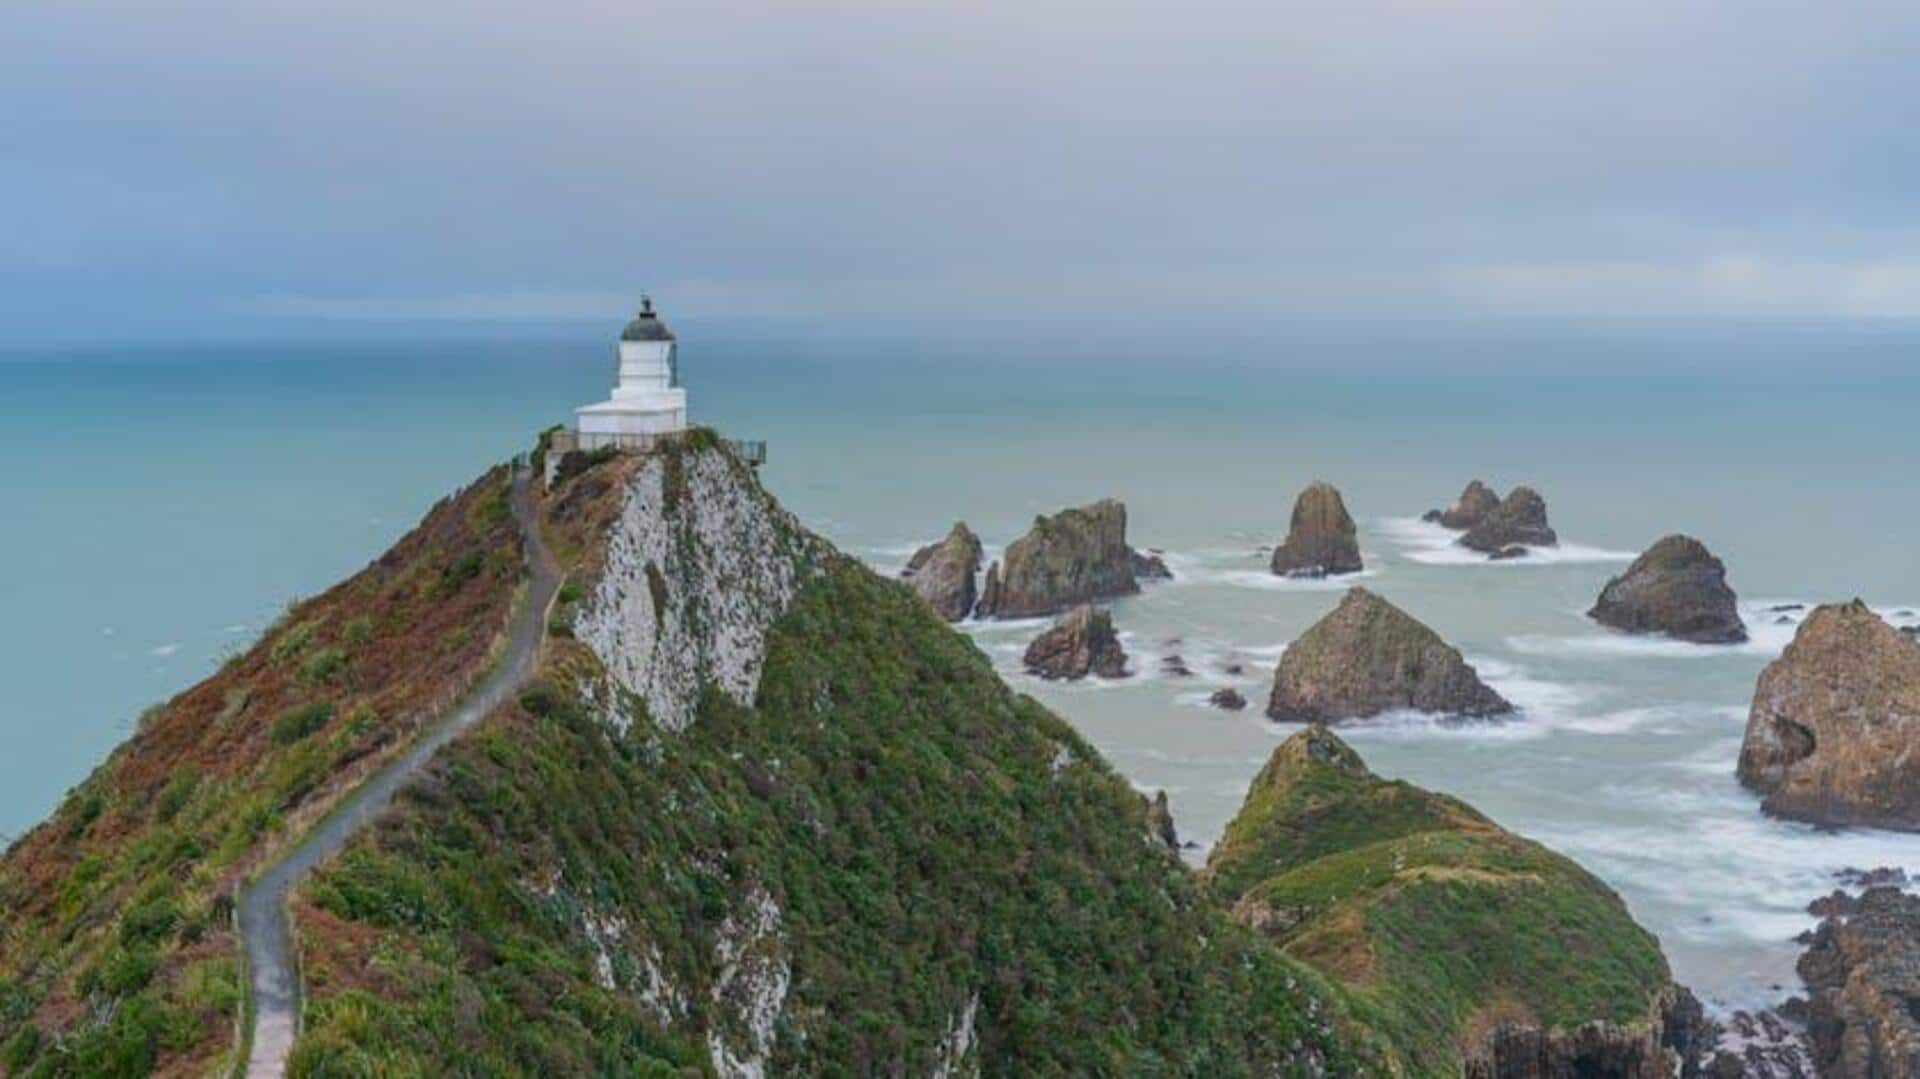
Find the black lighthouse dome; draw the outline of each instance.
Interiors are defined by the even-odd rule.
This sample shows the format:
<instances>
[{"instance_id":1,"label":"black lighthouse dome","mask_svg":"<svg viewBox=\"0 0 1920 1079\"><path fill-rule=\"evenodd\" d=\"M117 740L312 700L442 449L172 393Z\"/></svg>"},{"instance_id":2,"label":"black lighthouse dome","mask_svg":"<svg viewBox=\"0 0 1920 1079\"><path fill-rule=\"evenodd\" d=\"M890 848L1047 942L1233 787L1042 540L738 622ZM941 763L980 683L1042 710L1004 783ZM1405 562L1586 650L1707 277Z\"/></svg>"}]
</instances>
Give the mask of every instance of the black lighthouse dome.
<instances>
[{"instance_id":1,"label":"black lighthouse dome","mask_svg":"<svg viewBox=\"0 0 1920 1079\"><path fill-rule=\"evenodd\" d=\"M620 341L675 341L674 335L664 322L658 316L649 297L643 297L642 305L639 311L625 327L620 336Z\"/></svg>"}]
</instances>

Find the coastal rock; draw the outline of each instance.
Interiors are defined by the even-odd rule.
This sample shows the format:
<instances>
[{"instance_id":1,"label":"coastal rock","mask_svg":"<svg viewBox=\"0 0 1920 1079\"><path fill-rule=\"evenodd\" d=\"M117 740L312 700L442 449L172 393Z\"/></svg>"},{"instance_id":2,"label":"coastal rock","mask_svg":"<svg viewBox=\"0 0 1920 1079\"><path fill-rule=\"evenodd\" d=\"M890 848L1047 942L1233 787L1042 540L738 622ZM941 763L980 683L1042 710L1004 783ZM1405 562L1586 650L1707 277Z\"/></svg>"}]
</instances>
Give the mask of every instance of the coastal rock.
<instances>
[{"instance_id":1,"label":"coastal rock","mask_svg":"<svg viewBox=\"0 0 1920 1079\"><path fill-rule=\"evenodd\" d=\"M1635 560L1623 574L1608 581L1588 616L1607 626L1635 634L1658 633L1684 641L1715 644L1739 643L1749 638L1738 612L1735 593L1727 584L1724 564L1695 538L1675 534L1660 539Z\"/></svg>"},{"instance_id":2,"label":"coastal rock","mask_svg":"<svg viewBox=\"0 0 1920 1079\"><path fill-rule=\"evenodd\" d=\"M1194 673L1180 654L1174 654L1161 658L1161 668L1163 673L1175 677L1192 677Z\"/></svg>"},{"instance_id":3,"label":"coastal rock","mask_svg":"<svg viewBox=\"0 0 1920 1079\"><path fill-rule=\"evenodd\" d=\"M1171 812L1166 792L1162 789L1148 802L1147 819L1149 834L1172 850L1178 850L1180 845Z\"/></svg>"},{"instance_id":4,"label":"coastal rock","mask_svg":"<svg viewBox=\"0 0 1920 1079\"><path fill-rule=\"evenodd\" d=\"M1337 607L1289 645L1280 660L1266 714L1283 722L1340 722L1405 709L1460 716L1483 717L1510 712L1513 706L1482 682L1473 668L1432 630L1372 592L1357 587L1350 589Z\"/></svg>"},{"instance_id":5,"label":"coastal rock","mask_svg":"<svg viewBox=\"0 0 1920 1079\"><path fill-rule=\"evenodd\" d=\"M1857 599L1849 603L1820 606L1804 620L1787 648L1759 677L1737 766L1740 782L1764 795L1762 808L1770 814L1826 825L1866 825L1920 832L1920 758L1911 751L1920 737L1920 650Z\"/></svg>"},{"instance_id":6,"label":"coastal rock","mask_svg":"<svg viewBox=\"0 0 1920 1079\"><path fill-rule=\"evenodd\" d=\"M1126 656L1114 630L1109 612L1084 604L1071 610L1033 640L1025 651L1024 662L1028 671L1050 680L1076 680L1091 674L1112 678L1126 677Z\"/></svg>"},{"instance_id":7,"label":"coastal rock","mask_svg":"<svg viewBox=\"0 0 1920 1079\"><path fill-rule=\"evenodd\" d=\"M1450 529L1463 531L1475 527L1501 503L1499 497L1479 479L1473 479L1451 506L1444 510L1434 509L1423 515L1423 520L1439 524Z\"/></svg>"},{"instance_id":8,"label":"coastal rock","mask_svg":"<svg viewBox=\"0 0 1920 1079\"><path fill-rule=\"evenodd\" d=\"M1355 525L1338 490L1328 483L1316 481L1301 492L1294 503L1288 537L1274 552L1270 563L1272 572L1281 576L1314 578L1359 572L1362 568Z\"/></svg>"},{"instance_id":9,"label":"coastal rock","mask_svg":"<svg viewBox=\"0 0 1920 1079\"><path fill-rule=\"evenodd\" d=\"M977 599L975 582L982 560L982 541L962 522L956 522L943 540L919 548L900 574L933 609L949 622L961 621L970 613Z\"/></svg>"},{"instance_id":10,"label":"coastal rock","mask_svg":"<svg viewBox=\"0 0 1920 1079\"><path fill-rule=\"evenodd\" d=\"M1538 492L1526 485L1515 488L1457 541L1461 546L1491 554L1512 546L1557 546L1557 536L1548 523L1546 502Z\"/></svg>"},{"instance_id":11,"label":"coastal rock","mask_svg":"<svg viewBox=\"0 0 1920 1079\"><path fill-rule=\"evenodd\" d=\"M1108 499L1087 506L1068 509L1049 517L1037 517L1030 532L1009 544L1002 559L991 568L975 613L980 617L1019 618L1054 614L1078 604L1137 593L1140 568L1165 570L1164 563L1134 551L1126 543L1127 515L1123 503Z\"/></svg>"},{"instance_id":12,"label":"coastal rock","mask_svg":"<svg viewBox=\"0 0 1920 1079\"><path fill-rule=\"evenodd\" d=\"M1920 1075L1920 898L1891 887L1870 887L1856 900L1830 908L1797 966L1809 992L1807 1029L1819 1075L1866 1079L1911 1079Z\"/></svg>"},{"instance_id":13,"label":"coastal rock","mask_svg":"<svg viewBox=\"0 0 1920 1079\"><path fill-rule=\"evenodd\" d=\"M1173 574L1160 553L1156 551L1142 552L1136 550L1131 553L1131 564L1136 581L1169 580L1173 578Z\"/></svg>"},{"instance_id":14,"label":"coastal rock","mask_svg":"<svg viewBox=\"0 0 1920 1079\"><path fill-rule=\"evenodd\" d=\"M1245 697L1238 691L1229 687L1217 690L1210 695L1208 703L1214 707L1230 711L1240 711L1245 709L1248 703Z\"/></svg>"},{"instance_id":15,"label":"coastal rock","mask_svg":"<svg viewBox=\"0 0 1920 1079\"><path fill-rule=\"evenodd\" d=\"M1459 799L1373 774L1356 752L1323 725L1298 731L1276 748L1208 858L1204 880L1213 897L1282 952L1345 984L1356 1000L1401 1032L1419 1066L1406 1074L1457 1075L1488 1079L1602 1076L1641 1079L1693 1074L1713 1032L1693 996L1673 983L1654 937L1635 924L1620 897L1567 858L1504 829Z\"/></svg>"}]
</instances>

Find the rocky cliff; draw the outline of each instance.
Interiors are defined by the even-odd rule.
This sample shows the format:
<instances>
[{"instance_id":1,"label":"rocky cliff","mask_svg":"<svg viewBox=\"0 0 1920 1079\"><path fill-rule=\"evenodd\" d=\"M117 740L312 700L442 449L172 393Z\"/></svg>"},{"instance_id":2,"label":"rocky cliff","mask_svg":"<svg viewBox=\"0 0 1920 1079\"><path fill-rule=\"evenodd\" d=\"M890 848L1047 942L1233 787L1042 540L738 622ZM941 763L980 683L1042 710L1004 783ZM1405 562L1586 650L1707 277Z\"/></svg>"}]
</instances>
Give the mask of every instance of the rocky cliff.
<instances>
[{"instance_id":1,"label":"rocky cliff","mask_svg":"<svg viewBox=\"0 0 1920 1079\"><path fill-rule=\"evenodd\" d=\"M1337 722L1367 718L1396 709L1481 718L1511 711L1512 706L1481 681L1473 668L1432 630L1370 591L1357 587L1349 590L1338 606L1287 647L1278 664L1266 715L1285 722Z\"/></svg>"},{"instance_id":2,"label":"rocky cliff","mask_svg":"<svg viewBox=\"0 0 1920 1079\"><path fill-rule=\"evenodd\" d=\"M982 563L982 544L978 537L962 522L956 522L943 540L918 548L900 574L933 609L949 622L963 621L972 611L977 601L976 579Z\"/></svg>"},{"instance_id":3,"label":"rocky cliff","mask_svg":"<svg viewBox=\"0 0 1920 1079\"><path fill-rule=\"evenodd\" d=\"M1844 1079L1913 1079L1920 1074L1920 896L1905 894L1893 887L1869 887L1857 899L1839 892L1819 905L1827 913L1797 967L1809 990L1808 1029L1820 1075Z\"/></svg>"},{"instance_id":4,"label":"rocky cliff","mask_svg":"<svg viewBox=\"0 0 1920 1079\"><path fill-rule=\"evenodd\" d=\"M1610 579L1587 615L1603 624L1632 633L1657 633L1687 641L1719 644L1744 642L1749 636L1737 609L1737 597L1727 583L1725 565L1695 538L1676 534L1660 539L1637 558L1622 575Z\"/></svg>"},{"instance_id":5,"label":"rocky cliff","mask_svg":"<svg viewBox=\"0 0 1920 1079\"><path fill-rule=\"evenodd\" d=\"M1164 563L1134 551L1127 543L1127 514L1124 504L1112 498L1036 519L1029 532L1008 545L1001 560L990 567L976 612L980 617L1017 618L1054 614L1078 604L1138 593L1141 571L1152 577L1165 574Z\"/></svg>"},{"instance_id":6,"label":"rocky cliff","mask_svg":"<svg viewBox=\"0 0 1920 1079\"><path fill-rule=\"evenodd\" d=\"M1686 1074L1705 1047L1698 1005L1672 982L1654 938L1635 924L1617 895L1571 861L1497 826L1461 801L1371 774L1357 753L1322 726L1297 732L1274 751L1206 865L1206 885L1239 921L1271 939L1287 954L1350 986L1363 1012L1407 1054L1418 1074L1517 1077L1609 1076L1650 1077Z\"/></svg>"},{"instance_id":7,"label":"rocky cliff","mask_svg":"<svg viewBox=\"0 0 1920 1079\"><path fill-rule=\"evenodd\" d=\"M1338 490L1329 483L1315 482L1302 491L1294 503L1288 536L1274 551L1270 564L1271 572L1282 576L1315 578L1359 572L1363 567L1357 540L1357 529Z\"/></svg>"},{"instance_id":8,"label":"rocky cliff","mask_svg":"<svg viewBox=\"0 0 1920 1079\"><path fill-rule=\"evenodd\" d=\"M1758 680L1737 765L1740 782L1762 794L1767 813L1829 825L1857 824L1920 831L1920 762L1911 751L1920 737L1920 648L1859 601L1818 607L1803 622L1783 654L1763 670Z\"/></svg>"},{"instance_id":9,"label":"rocky cliff","mask_svg":"<svg viewBox=\"0 0 1920 1079\"><path fill-rule=\"evenodd\" d=\"M539 683L450 748L386 819L312 882L295 907L311 994L295 1067L316 1075L383 1060L430 1073L819 1074L1351 1073L1386 1052L1315 976L1224 920L1164 842L1165 822L1062 721L1006 688L980 653L900 583L884 580L795 527L721 450L684 451L671 460L617 459L580 473L550 495L549 527L581 565L575 639L554 641ZM568 484L603 488L576 498Z\"/></svg>"}]
</instances>

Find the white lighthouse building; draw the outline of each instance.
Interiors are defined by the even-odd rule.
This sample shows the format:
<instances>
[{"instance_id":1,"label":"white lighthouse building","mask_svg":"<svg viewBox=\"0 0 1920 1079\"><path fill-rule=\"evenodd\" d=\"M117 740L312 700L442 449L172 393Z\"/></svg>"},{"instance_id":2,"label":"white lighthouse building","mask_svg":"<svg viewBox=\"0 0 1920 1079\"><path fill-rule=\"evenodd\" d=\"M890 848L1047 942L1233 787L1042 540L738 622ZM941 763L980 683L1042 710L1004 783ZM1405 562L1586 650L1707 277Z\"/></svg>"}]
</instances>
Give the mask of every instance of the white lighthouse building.
<instances>
[{"instance_id":1,"label":"white lighthouse building","mask_svg":"<svg viewBox=\"0 0 1920 1079\"><path fill-rule=\"evenodd\" d=\"M688 432L687 393L679 384L676 337L655 311L650 299L643 297L641 308L620 334L617 346L617 377L609 399L575 409L575 424L571 430L560 429L543 436L547 481L552 482L562 456L579 451L624 451L644 453ZM766 443L722 438L719 442L743 462L757 467L767 461Z\"/></svg>"},{"instance_id":2,"label":"white lighthouse building","mask_svg":"<svg viewBox=\"0 0 1920 1079\"><path fill-rule=\"evenodd\" d=\"M617 381L608 400L575 409L578 449L591 450L609 446L640 447L658 436L681 432L687 429L687 396L678 379L675 336L657 315L649 298L643 297L641 309L622 331L618 343Z\"/></svg>"}]
</instances>

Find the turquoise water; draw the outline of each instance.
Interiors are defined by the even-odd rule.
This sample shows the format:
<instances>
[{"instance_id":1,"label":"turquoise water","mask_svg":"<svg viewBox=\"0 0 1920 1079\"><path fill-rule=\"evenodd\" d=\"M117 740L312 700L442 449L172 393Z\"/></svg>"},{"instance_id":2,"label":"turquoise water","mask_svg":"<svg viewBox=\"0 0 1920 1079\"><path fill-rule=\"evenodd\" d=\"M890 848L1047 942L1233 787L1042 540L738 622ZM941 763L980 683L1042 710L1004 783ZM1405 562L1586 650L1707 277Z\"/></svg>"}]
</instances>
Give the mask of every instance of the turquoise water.
<instances>
[{"instance_id":1,"label":"turquoise water","mask_svg":"<svg viewBox=\"0 0 1920 1079\"><path fill-rule=\"evenodd\" d=\"M1764 1003L1789 986L1801 908L1841 865L1920 864L1920 840L1867 831L1830 835L1764 820L1730 775L1753 677L1793 632L1762 607L1862 596L1892 615L1920 603L1920 506L1914 498L1920 340L1895 334L1611 335L1250 331L1230 339L1095 337L781 341L762 331L682 329L685 374L696 419L772 443L764 480L806 522L885 570L960 517L997 547L1039 513L1113 494L1128 501L1136 544L1166 548L1179 579L1115 606L1140 677L1066 688L1033 684L1014 668L1031 625L967 627L1012 681L1056 706L1142 789L1168 789L1183 834L1211 843L1279 736L1256 712L1279 648L1337 600L1337 590L1266 577L1257 548L1280 538L1295 491L1316 477L1339 484L1362 527L1366 580L1448 637L1524 710L1512 723L1460 729L1405 716L1353 735L1375 768L1460 794L1513 828L1555 844L1613 883L1659 936L1682 977L1722 1004ZM130 730L140 710L202 677L298 595L316 591L374 556L440 496L606 389L610 346L580 336L518 342L120 348L0 354L0 412L8 470L0 648L8 692L0 723L0 833L26 828ZM1692 531L1723 557L1759 631L1752 646L1718 649L1630 641L1599 632L1578 616L1607 577L1660 533ZM1567 547L1558 558L1498 566L1457 562L1409 517L1447 501L1472 477L1541 488ZM1257 706L1237 716L1204 707L1207 691L1235 683ZM1191 681L1157 675L1158 658L1178 651L1199 673Z\"/></svg>"}]
</instances>

